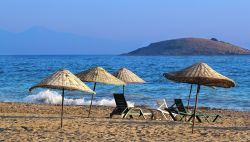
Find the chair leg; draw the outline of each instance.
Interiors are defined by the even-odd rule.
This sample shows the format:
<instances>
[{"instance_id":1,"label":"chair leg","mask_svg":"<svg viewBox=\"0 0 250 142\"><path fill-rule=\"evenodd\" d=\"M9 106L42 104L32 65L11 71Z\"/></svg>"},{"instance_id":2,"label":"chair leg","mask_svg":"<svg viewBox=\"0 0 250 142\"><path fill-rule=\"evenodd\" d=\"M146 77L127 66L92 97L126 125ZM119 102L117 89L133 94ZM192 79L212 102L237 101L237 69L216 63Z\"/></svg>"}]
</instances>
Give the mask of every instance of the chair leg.
<instances>
[{"instance_id":1,"label":"chair leg","mask_svg":"<svg viewBox=\"0 0 250 142\"><path fill-rule=\"evenodd\" d=\"M126 118L128 113L124 114L123 115L122 113L121 118Z\"/></svg>"},{"instance_id":2,"label":"chair leg","mask_svg":"<svg viewBox=\"0 0 250 142\"><path fill-rule=\"evenodd\" d=\"M174 121L178 121L177 120L174 115L173 115L171 111L167 111L169 112L169 114Z\"/></svg>"},{"instance_id":3,"label":"chair leg","mask_svg":"<svg viewBox=\"0 0 250 142\"><path fill-rule=\"evenodd\" d=\"M216 115L215 119L211 122L215 122L219 116L220 115Z\"/></svg>"},{"instance_id":4,"label":"chair leg","mask_svg":"<svg viewBox=\"0 0 250 142\"><path fill-rule=\"evenodd\" d=\"M143 118L146 119L146 118L142 113Z\"/></svg>"},{"instance_id":5,"label":"chair leg","mask_svg":"<svg viewBox=\"0 0 250 142\"><path fill-rule=\"evenodd\" d=\"M162 114L166 120L167 120L167 119L166 115L162 112Z\"/></svg>"},{"instance_id":6,"label":"chair leg","mask_svg":"<svg viewBox=\"0 0 250 142\"><path fill-rule=\"evenodd\" d=\"M191 118L188 119L188 122L192 119L193 115L189 117Z\"/></svg>"},{"instance_id":7,"label":"chair leg","mask_svg":"<svg viewBox=\"0 0 250 142\"><path fill-rule=\"evenodd\" d=\"M184 117L186 122L186 117L187 116L183 115L180 120L181 122Z\"/></svg>"},{"instance_id":8,"label":"chair leg","mask_svg":"<svg viewBox=\"0 0 250 142\"><path fill-rule=\"evenodd\" d=\"M197 120L201 123L202 122L199 116L196 116Z\"/></svg>"},{"instance_id":9,"label":"chair leg","mask_svg":"<svg viewBox=\"0 0 250 142\"><path fill-rule=\"evenodd\" d=\"M143 116L144 119L146 119L146 118L143 113L141 109L140 108L140 113L139 117L142 116Z\"/></svg>"},{"instance_id":10,"label":"chair leg","mask_svg":"<svg viewBox=\"0 0 250 142\"><path fill-rule=\"evenodd\" d=\"M154 118L154 114L152 112L151 119L152 121Z\"/></svg>"},{"instance_id":11,"label":"chair leg","mask_svg":"<svg viewBox=\"0 0 250 142\"><path fill-rule=\"evenodd\" d=\"M209 116L205 116L205 119L208 123L209 121Z\"/></svg>"},{"instance_id":12,"label":"chair leg","mask_svg":"<svg viewBox=\"0 0 250 142\"><path fill-rule=\"evenodd\" d=\"M187 117L185 115L184 119L185 117L185 121L187 121Z\"/></svg>"}]
</instances>

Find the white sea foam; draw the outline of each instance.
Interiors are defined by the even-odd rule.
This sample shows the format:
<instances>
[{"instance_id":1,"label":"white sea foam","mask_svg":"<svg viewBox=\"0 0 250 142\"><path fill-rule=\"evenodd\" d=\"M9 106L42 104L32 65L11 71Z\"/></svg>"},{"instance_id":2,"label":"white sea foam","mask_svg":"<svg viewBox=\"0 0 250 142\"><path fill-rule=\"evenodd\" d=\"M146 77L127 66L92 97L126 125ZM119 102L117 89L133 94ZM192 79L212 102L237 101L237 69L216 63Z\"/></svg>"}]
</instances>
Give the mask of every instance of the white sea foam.
<instances>
[{"instance_id":1,"label":"white sea foam","mask_svg":"<svg viewBox=\"0 0 250 142\"><path fill-rule=\"evenodd\" d=\"M54 104L61 104L62 100L61 94L57 93L59 92L48 90L44 90L46 91L42 91L37 94L31 95L29 96L24 99L25 102L37 103ZM74 99L65 98L64 100L64 104L67 105L88 105L90 104L90 100L85 100L84 98ZM95 100L93 101L93 105L110 106L116 106L115 103L114 99L110 99L104 98L100 100ZM127 101L129 107L133 107L134 105L134 103L133 102Z\"/></svg>"}]
</instances>

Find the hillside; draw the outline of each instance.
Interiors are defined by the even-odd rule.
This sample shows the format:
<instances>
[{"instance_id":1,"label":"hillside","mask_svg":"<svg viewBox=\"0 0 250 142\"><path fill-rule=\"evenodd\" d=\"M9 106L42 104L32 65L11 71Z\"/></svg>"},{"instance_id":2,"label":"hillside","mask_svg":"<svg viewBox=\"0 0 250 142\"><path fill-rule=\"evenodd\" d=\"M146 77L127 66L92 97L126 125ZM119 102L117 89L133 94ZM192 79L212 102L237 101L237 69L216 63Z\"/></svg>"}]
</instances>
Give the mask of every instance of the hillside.
<instances>
[{"instance_id":1,"label":"hillside","mask_svg":"<svg viewBox=\"0 0 250 142\"><path fill-rule=\"evenodd\" d=\"M222 41L218 41L217 39L213 38L209 40L210 39L194 38L180 38L182 39L177 39L169 40L153 43L146 47L140 48L131 52L121 55L135 55L148 56L153 55L151 56L162 55L250 55L250 50L233 45Z\"/></svg>"},{"instance_id":2,"label":"hillside","mask_svg":"<svg viewBox=\"0 0 250 142\"><path fill-rule=\"evenodd\" d=\"M141 45L139 42L131 41L126 41L128 40L121 41L106 39L91 37L57 31L52 30L42 27L33 27L29 29L22 32L16 33L5 31L0 29L0 55L15 55L40 54L38 55L54 54L58 55L59 54L79 54L83 55L88 54L116 54L121 53L125 51L127 52L132 50Z\"/></svg>"}]
</instances>

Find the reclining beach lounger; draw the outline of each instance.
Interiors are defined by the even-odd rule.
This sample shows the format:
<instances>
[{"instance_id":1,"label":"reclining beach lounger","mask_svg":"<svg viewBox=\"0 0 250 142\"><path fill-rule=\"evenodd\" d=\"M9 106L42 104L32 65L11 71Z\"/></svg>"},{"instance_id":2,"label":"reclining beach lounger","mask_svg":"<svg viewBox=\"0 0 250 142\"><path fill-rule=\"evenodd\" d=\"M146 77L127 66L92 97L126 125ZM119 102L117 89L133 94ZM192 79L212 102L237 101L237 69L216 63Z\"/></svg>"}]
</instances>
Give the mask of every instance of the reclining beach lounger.
<instances>
[{"instance_id":1,"label":"reclining beach lounger","mask_svg":"<svg viewBox=\"0 0 250 142\"><path fill-rule=\"evenodd\" d=\"M186 122L187 121L187 117L189 117L188 121L190 121L193 116L193 113L192 112L188 112L185 108L181 99L174 99L175 103L178 113L181 117L180 122L184 117ZM195 114L197 114L196 117L199 122L202 122L200 118L197 113Z\"/></svg>"},{"instance_id":2,"label":"reclining beach lounger","mask_svg":"<svg viewBox=\"0 0 250 142\"><path fill-rule=\"evenodd\" d=\"M188 121L190 121L194 116L192 112L188 112L185 108L183 103L181 99L175 99L175 104L178 110L178 114L182 115L181 119L181 121L184 117L186 121L186 117L189 117ZM209 118L213 117L211 118L215 118L211 121L214 122L220 117L221 117L220 115L216 114L210 114L199 112L197 112L196 115L197 120L200 122L202 122L201 117L205 119L208 123L209 121L210 123Z\"/></svg>"},{"instance_id":3,"label":"reclining beach lounger","mask_svg":"<svg viewBox=\"0 0 250 142\"><path fill-rule=\"evenodd\" d=\"M160 99L162 100L157 100L156 102L158 107L157 110L161 112L162 116L167 120L167 118L166 114L171 116L171 117L175 122L176 120L175 116L177 115L177 114L171 111L170 110L171 106L170 109L167 104L165 99Z\"/></svg>"},{"instance_id":4,"label":"reclining beach lounger","mask_svg":"<svg viewBox=\"0 0 250 142\"><path fill-rule=\"evenodd\" d=\"M129 116L131 118L133 118L133 116L139 116L137 117L143 116L144 120L145 119L147 118L144 116L150 116L151 120L153 117L153 113L147 113L143 112L141 108L135 107L133 107L129 108L127 104L127 102L125 98L123 93L114 93L113 95L116 103L116 107L115 108L110 115L110 117L111 119L113 115L120 115L122 119L123 118L127 118Z\"/></svg>"}]
</instances>

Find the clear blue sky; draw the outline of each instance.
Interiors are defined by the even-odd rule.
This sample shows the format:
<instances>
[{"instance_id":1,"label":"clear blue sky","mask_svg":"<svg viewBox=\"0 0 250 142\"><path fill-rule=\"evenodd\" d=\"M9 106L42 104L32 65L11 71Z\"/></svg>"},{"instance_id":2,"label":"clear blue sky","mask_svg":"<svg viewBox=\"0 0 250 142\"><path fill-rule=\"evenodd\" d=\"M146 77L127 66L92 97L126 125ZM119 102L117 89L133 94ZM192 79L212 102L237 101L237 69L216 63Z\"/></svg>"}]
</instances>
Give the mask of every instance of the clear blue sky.
<instances>
[{"instance_id":1,"label":"clear blue sky","mask_svg":"<svg viewBox=\"0 0 250 142\"><path fill-rule=\"evenodd\" d=\"M54 30L92 37L116 40L123 40L155 42L161 40L184 37L200 37L209 38L213 37L239 45L243 47L250 48L250 0L87 0L27 0L8 0L0 2L0 29L12 32L21 32L35 26L39 26Z\"/></svg>"}]
</instances>

